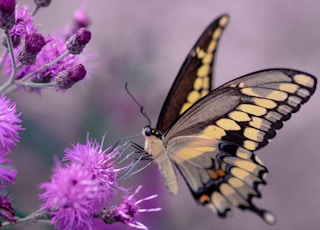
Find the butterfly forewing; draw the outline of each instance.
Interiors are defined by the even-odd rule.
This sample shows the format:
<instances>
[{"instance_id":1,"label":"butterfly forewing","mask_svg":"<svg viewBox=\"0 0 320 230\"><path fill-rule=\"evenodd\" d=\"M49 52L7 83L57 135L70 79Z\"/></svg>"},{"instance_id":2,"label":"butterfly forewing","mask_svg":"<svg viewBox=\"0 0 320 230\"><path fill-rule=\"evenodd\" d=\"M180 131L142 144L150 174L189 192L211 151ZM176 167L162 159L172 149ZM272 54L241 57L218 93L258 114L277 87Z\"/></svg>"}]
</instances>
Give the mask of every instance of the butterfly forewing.
<instances>
[{"instance_id":1,"label":"butterfly forewing","mask_svg":"<svg viewBox=\"0 0 320 230\"><path fill-rule=\"evenodd\" d=\"M214 90L198 102L178 119L176 123L165 133L164 142L178 136L193 135L203 136L219 140L224 140L238 145L248 150L253 151L258 149L268 144L268 141L276 135L276 130L282 128L283 122L289 119L292 113L297 112L302 104L307 102L316 89L316 78L308 74L299 71L287 69L271 69L257 72L238 78Z\"/></svg>"},{"instance_id":2,"label":"butterfly forewing","mask_svg":"<svg viewBox=\"0 0 320 230\"><path fill-rule=\"evenodd\" d=\"M222 34L223 30L227 24L229 19L227 15L223 15L214 21L208 26L194 46L185 60L168 94L163 106L158 121L156 129L163 132L168 129L181 114L198 100L210 92L212 83L212 68L214 61L218 42Z\"/></svg>"}]
</instances>

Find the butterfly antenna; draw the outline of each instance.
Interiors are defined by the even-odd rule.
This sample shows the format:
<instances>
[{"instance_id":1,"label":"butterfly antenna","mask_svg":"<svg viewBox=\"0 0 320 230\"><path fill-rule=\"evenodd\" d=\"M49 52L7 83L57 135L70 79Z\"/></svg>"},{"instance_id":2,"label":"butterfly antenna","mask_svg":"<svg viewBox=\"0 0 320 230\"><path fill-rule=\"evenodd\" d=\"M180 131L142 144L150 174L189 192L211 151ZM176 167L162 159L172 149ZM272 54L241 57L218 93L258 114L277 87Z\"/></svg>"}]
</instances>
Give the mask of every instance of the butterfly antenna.
<instances>
[{"instance_id":1,"label":"butterfly antenna","mask_svg":"<svg viewBox=\"0 0 320 230\"><path fill-rule=\"evenodd\" d=\"M144 108L136 99L129 90L128 87L128 82L125 83L125 88L127 92L129 95L139 107L140 109L140 113L147 119L149 127L150 125L151 127L151 120L144 109Z\"/></svg>"}]
</instances>

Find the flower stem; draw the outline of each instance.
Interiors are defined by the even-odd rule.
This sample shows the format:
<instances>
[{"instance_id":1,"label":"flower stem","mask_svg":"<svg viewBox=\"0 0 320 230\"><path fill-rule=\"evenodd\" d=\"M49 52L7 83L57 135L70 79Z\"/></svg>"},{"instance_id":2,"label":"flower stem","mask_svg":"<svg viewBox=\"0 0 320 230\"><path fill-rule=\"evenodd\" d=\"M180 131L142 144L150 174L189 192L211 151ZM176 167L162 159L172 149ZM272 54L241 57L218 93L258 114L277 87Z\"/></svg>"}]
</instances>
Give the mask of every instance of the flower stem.
<instances>
[{"instance_id":1,"label":"flower stem","mask_svg":"<svg viewBox=\"0 0 320 230\"><path fill-rule=\"evenodd\" d=\"M22 85L27 87L36 88L40 88L49 87L56 86L56 83L55 82L47 83L41 83L29 82L19 81L21 80L14 82L19 85Z\"/></svg>"},{"instance_id":2,"label":"flower stem","mask_svg":"<svg viewBox=\"0 0 320 230\"><path fill-rule=\"evenodd\" d=\"M2 69L5 59L9 52L7 48L3 53L1 60L0 67L0 71Z\"/></svg>"},{"instance_id":3,"label":"flower stem","mask_svg":"<svg viewBox=\"0 0 320 230\"><path fill-rule=\"evenodd\" d=\"M7 44L11 59L12 63L12 72L15 72L16 66L16 64L14 56L12 41L9 30L6 30L5 32L6 36Z\"/></svg>"},{"instance_id":4,"label":"flower stem","mask_svg":"<svg viewBox=\"0 0 320 230\"><path fill-rule=\"evenodd\" d=\"M18 69L22 67L21 66L20 64L17 68L15 60L14 55L13 49L12 42L10 34L8 30L5 31L7 43L8 49L8 51L10 55L12 64L12 70L11 74L9 78L0 88L0 92L2 92L4 91L13 84L16 74Z\"/></svg>"},{"instance_id":5,"label":"flower stem","mask_svg":"<svg viewBox=\"0 0 320 230\"><path fill-rule=\"evenodd\" d=\"M13 226L16 226L29 223L50 223L47 215L45 211L37 211L23 218L17 218L15 223L13 222L3 222L1 228L1 229L5 229L9 228Z\"/></svg>"},{"instance_id":6,"label":"flower stem","mask_svg":"<svg viewBox=\"0 0 320 230\"><path fill-rule=\"evenodd\" d=\"M35 15L38 11L38 10L41 8L37 5L32 14L32 16L36 16Z\"/></svg>"},{"instance_id":7,"label":"flower stem","mask_svg":"<svg viewBox=\"0 0 320 230\"><path fill-rule=\"evenodd\" d=\"M45 64L36 70L30 73L21 79L20 81L25 81L29 79L34 75L53 65L58 62L69 54L69 53L70 52L66 51L63 53L55 59L49 63Z\"/></svg>"}]
</instances>

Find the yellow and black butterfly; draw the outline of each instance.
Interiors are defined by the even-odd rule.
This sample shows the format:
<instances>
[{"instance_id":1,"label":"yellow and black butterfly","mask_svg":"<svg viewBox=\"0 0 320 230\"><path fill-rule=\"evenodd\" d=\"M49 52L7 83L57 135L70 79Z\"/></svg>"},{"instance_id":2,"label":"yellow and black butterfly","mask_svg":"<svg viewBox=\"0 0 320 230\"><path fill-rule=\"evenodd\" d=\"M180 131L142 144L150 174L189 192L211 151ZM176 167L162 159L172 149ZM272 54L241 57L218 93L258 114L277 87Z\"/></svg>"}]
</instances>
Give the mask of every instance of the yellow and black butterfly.
<instances>
[{"instance_id":1,"label":"yellow and black butterfly","mask_svg":"<svg viewBox=\"0 0 320 230\"><path fill-rule=\"evenodd\" d=\"M195 200L201 204L208 207L221 217L226 217L233 206L252 211L260 216L266 222L270 224L275 223L275 216L269 211L256 207L251 200L255 197L262 197L258 188L259 184L266 184L265 178L268 170L253 152L268 144L269 140L275 137L276 131L283 127L283 122L289 119L291 115L299 110L301 105L307 102L316 89L316 78L307 73L290 69L271 69L255 72L235 79L211 91L212 71L212 66L218 42L229 19L227 15L223 15L211 23L201 36L187 57L176 78L163 105L157 125L155 129L147 125L142 132L145 137L145 150L154 160L158 165L169 191L173 194L178 193L178 186L177 179L173 165L177 167L188 185Z\"/></svg>"}]
</instances>

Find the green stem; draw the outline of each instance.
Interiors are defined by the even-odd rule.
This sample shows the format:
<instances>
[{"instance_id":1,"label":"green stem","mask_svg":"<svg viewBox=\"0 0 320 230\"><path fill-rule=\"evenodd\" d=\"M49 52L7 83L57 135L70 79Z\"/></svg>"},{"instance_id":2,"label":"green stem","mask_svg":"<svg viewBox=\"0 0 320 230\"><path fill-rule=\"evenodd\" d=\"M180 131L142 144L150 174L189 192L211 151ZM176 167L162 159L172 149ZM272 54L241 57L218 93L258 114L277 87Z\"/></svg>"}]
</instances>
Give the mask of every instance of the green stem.
<instances>
[{"instance_id":1,"label":"green stem","mask_svg":"<svg viewBox=\"0 0 320 230\"><path fill-rule=\"evenodd\" d=\"M14 72L16 68L16 64L14 56L13 47L12 40L10 35L9 30L6 30L5 32L6 36L7 44L11 59L12 63L12 72Z\"/></svg>"},{"instance_id":2,"label":"green stem","mask_svg":"<svg viewBox=\"0 0 320 230\"><path fill-rule=\"evenodd\" d=\"M38 88L51 87L56 86L56 83L55 82L47 83L41 83L29 82L25 82L20 80L15 82L17 85L22 85L28 87L34 88Z\"/></svg>"},{"instance_id":3,"label":"green stem","mask_svg":"<svg viewBox=\"0 0 320 230\"><path fill-rule=\"evenodd\" d=\"M23 218L16 218L16 222L15 223L9 222L3 222L2 225L1 229L5 229L9 228L13 226L17 226L30 223L50 223L47 215L45 211L37 211Z\"/></svg>"},{"instance_id":4,"label":"green stem","mask_svg":"<svg viewBox=\"0 0 320 230\"><path fill-rule=\"evenodd\" d=\"M5 59L9 52L7 48L3 53L0 65L0 71L2 69Z\"/></svg>"}]
</instances>

